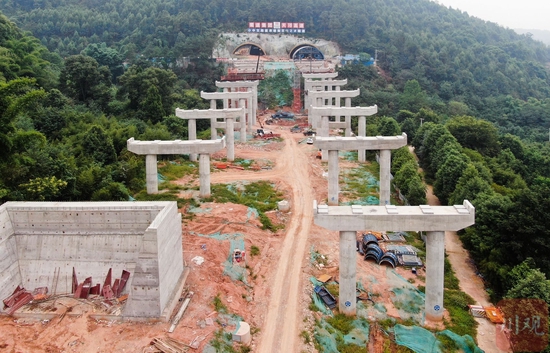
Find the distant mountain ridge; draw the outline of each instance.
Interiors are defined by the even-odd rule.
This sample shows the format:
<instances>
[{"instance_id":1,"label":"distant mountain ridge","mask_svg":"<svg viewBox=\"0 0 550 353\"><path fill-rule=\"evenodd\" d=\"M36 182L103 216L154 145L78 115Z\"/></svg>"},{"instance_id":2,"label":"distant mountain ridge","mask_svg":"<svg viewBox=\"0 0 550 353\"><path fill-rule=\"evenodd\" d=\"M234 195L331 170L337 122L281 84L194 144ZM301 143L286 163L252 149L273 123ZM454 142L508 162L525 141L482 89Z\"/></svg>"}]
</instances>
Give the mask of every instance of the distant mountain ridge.
<instances>
[{"instance_id":1,"label":"distant mountain ridge","mask_svg":"<svg viewBox=\"0 0 550 353\"><path fill-rule=\"evenodd\" d=\"M550 46L550 32L549 30L529 29L515 29L513 30L519 34L528 34L528 33L532 34L532 38L534 39L542 42L549 46Z\"/></svg>"}]
</instances>

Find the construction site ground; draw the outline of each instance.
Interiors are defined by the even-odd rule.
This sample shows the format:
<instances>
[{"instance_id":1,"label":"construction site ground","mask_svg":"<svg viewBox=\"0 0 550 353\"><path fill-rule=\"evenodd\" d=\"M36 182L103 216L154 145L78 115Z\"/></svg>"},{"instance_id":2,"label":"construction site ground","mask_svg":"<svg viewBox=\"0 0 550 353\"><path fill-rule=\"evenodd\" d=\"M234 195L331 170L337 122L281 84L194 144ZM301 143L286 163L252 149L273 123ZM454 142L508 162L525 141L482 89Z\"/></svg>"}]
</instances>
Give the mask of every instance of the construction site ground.
<instances>
[{"instance_id":1,"label":"construction site ground","mask_svg":"<svg viewBox=\"0 0 550 353\"><path fill-rule=\"evenodd\" d=\"M201 353L220 330L229 334L235 330L233 318L215 311L215 297L228 314L236 315L250 324L252 335L251 352L316 352L313 343L305 340L301 332L306 331L312 338L314 321L320 314L309 309L313 288L309 278L327 274L338 280L338 233L313 225L313 200L325 202L327 198L327 164L318 159L316 146L307 144L303 133L290 133L290 127L301 122L289 121L278 125L261 126L283 137L277 139L236 143L236 158L258 161L263 166L254 170L244 170L236 168L212 169L211 184L239 183L264 180L271 182L290 204L290 212L273 211L266 213L273 223L282 227L276 233L261 229L261 222L247 206L236 204L203 203L190 219L185 218L183 226L183 250L185 264L189 271L183 291L194 293L186 312L173 333L168 333L170 322L123 322L113 319L95 319L91 316L103 311L101 304L58 296L33 308L52 314L37 320L28 307L21 310L30 314L17 318L0 315L0 352L78 352L82 353L117 352L156 352L149 343L155 338L170 337L189 346L185 351ZM375 296L374 300L386 308L388 317L400 318L400 312L393 305L389 286L386 281L388 269L360 259L358 254L357 276ZM224 274L226 263L231 260L230 240L241 235L244 240L246 255L245 267L247 275L236 280ZM447 244L450 251L461 256L452 266L456 266L465 292L476 291L483 295L483 285L472 282L473 270L464 259L464 251L456 239ZM372 325L367 352L383 352L386 337ZM423 285L423 271L415 275L408 269L399 267L395 270L403 279L416 286ZM494 344L482 325L484 335L477 337L479 345L488 352ZM323 263L312 263L310 256L312 248L324 257ZM198 185L198 179L184 177L174 183ZM356 166L357 162L341 160L340 170ZM212 165L223 158L222 153L213 156ZM193 198L196 193L185 191L180 195ZM253 246L259 250L255 256L251 250ZM236 352L247 350L236 345ZM271 112L265 112L261 119L269 116ZM188 213L190 209L181 209L182 213Z\"/></svg>"}]
</instances>

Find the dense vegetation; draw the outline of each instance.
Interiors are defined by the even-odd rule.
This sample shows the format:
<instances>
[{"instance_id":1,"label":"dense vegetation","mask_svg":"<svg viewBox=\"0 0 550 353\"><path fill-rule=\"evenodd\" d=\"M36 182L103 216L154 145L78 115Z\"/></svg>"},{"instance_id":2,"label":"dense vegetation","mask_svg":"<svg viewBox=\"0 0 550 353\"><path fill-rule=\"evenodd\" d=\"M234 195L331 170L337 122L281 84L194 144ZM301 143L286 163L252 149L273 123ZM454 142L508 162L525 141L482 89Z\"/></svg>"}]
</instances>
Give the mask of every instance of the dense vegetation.
<instances>
[{"instance_id":1,"label":"dense vegetation","mask_svg":"<svg viewBox=\"0 0 550 353\"><path fill-rule=\"evenodd\" d=\"M308 36L335 40L346 52L378 54L378 67L350 65L339 68L339 78L348 78L346 89L361 88L361 96L354 99L353 105L379 105L380 117L368 125L369 134L394 134L397 128L406 131L420 158L420 164L443 204L469 200L476 206L477 223L461 235L497 298L504 296L548 298L550 263L549 217L544 212L550 208L550 148L547 143L550 120L549 48L531 38L425 0L279 0L275 1L253 0L200 1L190 0L92 0L84 2L72 0L0 0L0 9L28 33L24 33L0 14L0 201L19 200L126 200L144 188L144 160L125 150L126 139L171 139L188 137L185 124L173 115L175 106L185 109L208 108L208 103L200 99L199 90L212 91L224 69L209 58L220 31L244 30L248 21L305 21ZM409 191L414 204L422 202L423 183L412 178L417 165L401 151L394 155L393 171L400 188ZM202 133L209 136L206 125L198 125Z\"/></svg>"}]
</instances>

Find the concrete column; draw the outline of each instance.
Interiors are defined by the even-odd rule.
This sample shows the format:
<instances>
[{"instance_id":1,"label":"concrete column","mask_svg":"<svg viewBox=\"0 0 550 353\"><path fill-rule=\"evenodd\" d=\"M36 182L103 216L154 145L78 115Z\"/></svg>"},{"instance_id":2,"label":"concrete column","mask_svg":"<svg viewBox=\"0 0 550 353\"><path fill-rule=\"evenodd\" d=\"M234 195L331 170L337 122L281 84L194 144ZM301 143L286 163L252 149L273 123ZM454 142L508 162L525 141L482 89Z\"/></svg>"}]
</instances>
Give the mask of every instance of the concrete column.
<instances>
[{"instance_id":1,"label":"concrete column","mask_svg":"<svg viewBox=\"0 0 550 353\"><path fill-rule=\"evenodd\" d=\"M216 124L217 120L216 118L212 118L211 121L211 138L212 140L216 140L217 138L217 131L215 127L215 122ZM216 100L212 99L211 101L210 99L210 109L212 110L216 110Z\"/></svg>"},{"instance_id":2,"label":"concrete column","mask_svg":"<svg viewBox=\"0 0 550 353\"><path fill-rule=\"evenodd\" d=\"M340 231L339 252L339 262L340 266L339 271L339 311L344 314L350 316L356 315L356 260L357 256L356 251L356 231Z\"/></svg>"},{"instance_id":3,"label":"concrete column","mask_svg":"<svg viewBox=\"0 0 550 353\"><path fill-rule=\"evenodd\" d=\"M380 150L380 156L379 160L380 168L380 194L379 205L390 205L390 179L391 157L391 150Z\"/></svg>"},{"instance_id":4,"label":"concrete column","mask_svg":"<svg viewBox=\"0 0 550 353\"><path fill-rule=\"evenodd\" d=\"M248 119L248 127L250 132L252 133L253 131L253 127L256 122L256 117L253 113L253 110L252 103L251 99L246 99L245 101L245 105L247 109Z\"/></svg>"},{"instance_id":5,"label":"concrete column","mask_svg":"<svg viewBox=\"0 0 550 353\"><path fill-rule=\"evenodd\" d=\"M360 116L358 122L358 136L363 137L367 136L366 135L366 117L364 116ZM361 162L365 162L366 158L365 150L358 150L358 161Z\"/></svg>"},{"instance_id":6,"label":"concrete column","mask_svg":"<svg viewBox=\"0 0 550 353\"><path fill-rule=\"evenodd\" d=\"M240 142L245 144L246 140L246 135L247 121L250 117L249 112L248 110L245 110L244 121L241 121L240 128ZM245 105L246 99L240 99L239 102L239 106L240 108L245 107Z\"/></svg>"},{"instance_id":7,"label":"concrete column","mask_svg":"<svg viewBox=\"0 0 550 353\"><path fill-rule=\"evenodd\" d=\"M223 100L223 109L228 109L229 107L229 99L225 98ZM224 92L229 92L228 88L223 88L223 92L226 93Z\"/></svg>"},{"instance_id":8,"label":"concrete column","mask_svg":"<svg viewBox=\"0 0 550 353\"><path fill-rule=\"evenodd\" d=\"M225 133L227 144L227 160L230 161L234 161L235 155L234 134L234 119L232 118L227 118L226 121L226 126Z\"/></svg>"},{"instance_id":9,"label":"concrete column","mask_svg":"<svg viewBox=\"0 0 550 353\"><path fill-rule=\"evenodd\" d=\"M255 120L257 116L258 104L258 95L257 86L253 86L252 90L253 92L253 115L255 118Z\"/></svg>"},{"instance_id":10,"label":"concrete column","mask_svg":"<svg viewBox=\"0 0 550 353\"><path fill-rule=\"evenodd\" d=\"M427 320L436 321L441 321L443 318L443 301L444 279L444 262L445 240L445 231L428 231L426 238L426 267L425 310L425 316Z\"/></svg>"},{"instance_id":11,"label":"concrete column","mask_svg":"<svg viewBox=\"0 0 550 353\"><path fill-rule=\"evenodd\" d=\"M217 122L217 118L212 118L210 119L211 127L211 140L216 140L217 138L217 131L216 126L215 128Z\"/></svg>"},{"instance_id":12,"label":"concrete column","mask_svg":"<svg viewBox=\"0 0 550 353\"><path fill-rule=\"evenodd\" d=\"M211 195L210 180L210 154L199 154L199 171L200 189L199 193L200 197L208 197Z\"/></svg>"},{"instance_id":13,"label":"concrete column","mask_svg":"<svg viewBox=\"0 0 550 353\"><path fill-rule=\"evenodd\" d=\"M338 150L329 150L328 153L328 206L338 206L339 201L338 197L339 187L339 171Z\"/></svg>"},{"instance_id":14,"label":"concrete column","mask_svg":"<svg viewBox=\"0 0 550 353\"><path fill-rule=\"evenodd\" d=\"M190 141L195 140L197 139L196 128L196 120L194 119L189 119L188 122L188 131L189 139ZM192 153L189 155L191 161L197 161L197 154Z\"/></svg>"},{"instance_id":15,"label":"concrete column","mask_svg":"<svg viewBox=\"0 0 550 353\"><path fill-rule=\"evenodd\" d=\"M149 153L146 157L146 178L147 194L157 194L158 192L157 157L157 156L153 154L149 155Z\"/></svg>"},{"instance_id":16,"label":"concrete column","mask_svg":"<svg viewBox=\"0 0 550 353\"><path fill-rule=\"evenodd\" d=\"M345 137L351 137L351 131L352 133L351 126L351 116L345 116L346 129L345 130ZM351 107L351 98L347 97L345 99L345 107Z\"/></svg>"},{"instance_id":17,"label":"concrete column","mask_svg":"<svg viewBox=\"0 0 550 353\"><path fill-rule=\"evenodd\" d=\"M329 117L327 116L321 116L320 128L318 132L319 136L325 137L329 137ZM327 161L328 159L328 151L326 150L322 150L322 161Z\"/></svg>"}]
</instances>

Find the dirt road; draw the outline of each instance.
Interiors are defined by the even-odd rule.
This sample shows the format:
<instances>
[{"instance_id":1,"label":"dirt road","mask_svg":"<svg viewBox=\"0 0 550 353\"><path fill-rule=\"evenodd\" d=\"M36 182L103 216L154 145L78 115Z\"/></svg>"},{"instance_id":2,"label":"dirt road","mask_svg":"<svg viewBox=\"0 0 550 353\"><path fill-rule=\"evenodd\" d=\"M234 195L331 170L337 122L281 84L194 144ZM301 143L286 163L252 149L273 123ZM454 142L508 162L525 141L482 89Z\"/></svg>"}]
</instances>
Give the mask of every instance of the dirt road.
<instances>
[{"instance_id":1,"label":"dirt road","mask_svg":"<svg viewBox=\"0 0 550 353\"><path fill-rule=\"evenodd\" d=\"M265 320L260 331L261 335L260 341L256 351L261 353L278 352L294 352L299 345L298 336L299 312L299 299L301 295L301 286L300 282L302 264L305 254L308 237L313 221L313 200L312 187L310 179L310 159L298 144L295 135L285 129L280 131L285 143L283 150L277 152L275 167L271 170L266 170L255 173L232 172L212 175L212 183L229 182L235 180L267 180L281 182L291 189L292 198L291 217L280 253L276 271L271 281L271 291Z\"/></svg>"}]
</instances>

